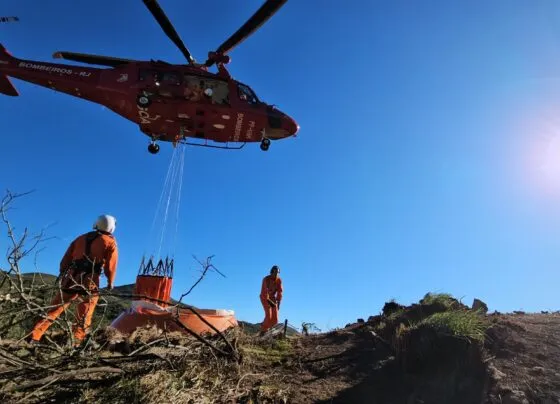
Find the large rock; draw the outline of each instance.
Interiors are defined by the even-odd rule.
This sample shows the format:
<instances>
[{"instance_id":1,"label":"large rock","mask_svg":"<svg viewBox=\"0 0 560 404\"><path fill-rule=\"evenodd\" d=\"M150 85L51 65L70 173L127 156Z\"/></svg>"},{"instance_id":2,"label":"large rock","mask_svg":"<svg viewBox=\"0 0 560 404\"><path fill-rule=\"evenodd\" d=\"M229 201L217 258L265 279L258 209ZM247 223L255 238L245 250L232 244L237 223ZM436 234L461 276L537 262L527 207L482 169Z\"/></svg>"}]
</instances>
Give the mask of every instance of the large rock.
<instances>
[{"instance_id":1,"label":"large rock","mask_svg":"<svg viewBox=\"0 0 560 404\"><path fill-rule=\"evenodd\" d=\"M473 311L477 311L480 310L483 314L487 314L488 312L488 306L482 301L476 298L473 300L472 309Z\"/></svg>"}]
</instances>

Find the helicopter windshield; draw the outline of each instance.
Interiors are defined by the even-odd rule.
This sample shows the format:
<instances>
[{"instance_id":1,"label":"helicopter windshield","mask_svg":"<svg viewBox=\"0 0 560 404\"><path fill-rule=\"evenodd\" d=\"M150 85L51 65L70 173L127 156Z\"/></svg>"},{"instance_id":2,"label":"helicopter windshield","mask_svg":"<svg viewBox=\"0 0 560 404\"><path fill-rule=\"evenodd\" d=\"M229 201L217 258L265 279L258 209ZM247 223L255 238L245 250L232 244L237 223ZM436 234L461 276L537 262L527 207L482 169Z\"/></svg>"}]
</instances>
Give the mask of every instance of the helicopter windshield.
<instances>
[{"instance_id":1,"label":"helicopter windshield","mask_svg":"<svg viewBox=\"0 0 560 404\"><path fill-rule=\"evenodd\" d=\"M253 90L249 87L241 83L237 83L238 87L238 94L240 99L249 103L250 104L257 104L260 102L259 101L256 95Z\"/></svg>"}]
</instances>

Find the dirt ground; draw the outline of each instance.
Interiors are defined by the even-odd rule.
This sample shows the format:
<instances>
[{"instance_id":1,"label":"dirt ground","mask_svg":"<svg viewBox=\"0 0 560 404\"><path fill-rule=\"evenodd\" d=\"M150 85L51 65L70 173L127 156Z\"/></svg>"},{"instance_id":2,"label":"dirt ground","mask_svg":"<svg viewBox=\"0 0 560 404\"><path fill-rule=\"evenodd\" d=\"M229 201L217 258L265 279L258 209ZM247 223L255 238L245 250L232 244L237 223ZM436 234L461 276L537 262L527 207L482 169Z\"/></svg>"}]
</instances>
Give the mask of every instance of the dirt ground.
<instances>
[{"instance_id":1,"label":"dirt ground","mask_svg":"<svg viewBox=\"0 0 560 404\"><path fill-rule=\"evenodd\" d=\"M560 314L523 314L495 315L489 316L494 325L488 332L486 347L493 358L489 363L490 372L494 380L491 390L491 396L488 403L514 402L525 403L560 403Z\"/></svg>"},{"instance_id":2,"label":"dirt ground","mask_svg":"<svg viewBox=\"0 0 560 404\"><path fill-rule=\"evenodd\" d=\"M465 403L480 404L511 403L536 403L549 404L560 403L560 314L488 315L491 324L483 354L469 365L462 363L463 373L454 379L449 373L451 369L442 362L438 363L432 371L418 374L404 372L390 348L372 336L367 324L355 324L342 330L327 334L300 338L295 343L295 357L299 358L299 372L292 382L293 395L290 402L297 403L407 403ZM448 373L443 375L437 371L438 366Z\"/></svg>"},{"instance_id":3,"label":"dirt ground","mask_svg":"<svg viewBox=\"0 0 560 404\"><path fill-rule=\"evenodd\" d=\"M463 338L434 336L429 329L413 328L408 338L401 341L387 338L396 331L381 325L388 321L387 316L377 316L332 332L307 336L293 336L283 339L247 335L238 331L230 335L244 358L239 363L220 358L202 345L185 337L173 339L159 335L147 336L134 342L126 353L97 351L93 356L57 357L58 369L72 368L76 370L103 366L119 372L93 376L85 374L65 381L43 369L54 364L52 359L43 360L20 344L0 341L0 399L2 403L32 403L55 402L82 403L252 403L301 403L466 404L560 404L560 314L493 314L485 317L490 323L484 344L479 346ZM415 306L407 313L432 312L431 306ZM22 373L25 363L35 363L35 368ZM14 386L34 384L33 388L14 390ZM129 358L130 350L142 350Z\"/></svg>"},{"instance_id":4,"label":"dirt ground","mask_svg":"<svg viewBox=\"0 0 560 404\"><path fill-rule=\"evenodd\" d=\"M450 371L449 364L444 361L438 364L442 369L423 370L404 373L401 362L387 345L373 337L367 326L360 326L324 335L302 338L296 344L296 356L300 359L301 369L292 387L298 386L290 402L297 403L383 403L389 404L398 403L481 403L483 395L484 372L481 366L477 369L467 365L465 375L460 375L465 386L451 386L456 376L454 367Z\"/></svg>"}]
</instances>

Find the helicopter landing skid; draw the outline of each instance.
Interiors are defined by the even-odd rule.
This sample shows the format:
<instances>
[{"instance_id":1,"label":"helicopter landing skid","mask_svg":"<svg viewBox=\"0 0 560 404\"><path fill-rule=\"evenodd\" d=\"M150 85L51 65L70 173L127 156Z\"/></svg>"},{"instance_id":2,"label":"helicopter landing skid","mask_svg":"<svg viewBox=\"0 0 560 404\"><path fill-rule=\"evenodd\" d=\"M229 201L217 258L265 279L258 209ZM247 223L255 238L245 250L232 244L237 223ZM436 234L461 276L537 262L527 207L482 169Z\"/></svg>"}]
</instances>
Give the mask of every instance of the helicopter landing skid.
<instances>
[{"instance_id":1,"label":"helicopter landing skid","mask_svg":"<svg viewBox=\"0 0 560 404\"><path fill-rule=\"evenodd\" d=\"M241 145L237 147L225 146L221 146L204 143L204 144L199 143L195 143L183 141L178 142L181 144L193 146L203 147L214 148L230 150L238 150L244 147L246 143L245 141L242 145Z\"/></svg>"}]
</instances>

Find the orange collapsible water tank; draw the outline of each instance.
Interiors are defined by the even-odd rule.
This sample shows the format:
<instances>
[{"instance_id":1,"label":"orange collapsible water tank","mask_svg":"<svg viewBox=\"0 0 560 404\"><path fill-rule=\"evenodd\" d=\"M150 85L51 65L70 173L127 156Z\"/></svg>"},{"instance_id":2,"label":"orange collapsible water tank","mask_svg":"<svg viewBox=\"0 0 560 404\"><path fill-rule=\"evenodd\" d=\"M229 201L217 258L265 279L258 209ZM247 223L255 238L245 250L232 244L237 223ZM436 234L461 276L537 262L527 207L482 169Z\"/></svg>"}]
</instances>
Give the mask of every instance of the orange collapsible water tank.
<instances>
[{"instance_id":1,"label":"orange collapsible water tank","mask_svg":"<svg viewBox=\"0 0 560 404\"><path fill-rule=\"evenodd\" d=\"M136 281L134 295L146 296L152 299L147 299L139 298L139 299L152 302L162 307L166 307L170 304L162 302L169 302L171 293L172 278L165 276L154 276L138 275Z\"/></svg>"},{"instance_id":2,"label":"orange collapsible water tank","mask_svg":"<svg viewBox=\"0 0 560 404\"><path fill-rule=\"evenodd\" d=\"M234 312L230 310L212 309L194 309L198 315L187 308L178 308L173 306L170 301L172 282L171 276L165 276L150 274L157 271L154 269L161 269L162 265L155 267L151 266L151 260L146 266L143 261L141 272L137 277L134 294L136 295L132 302L131 307L123 312L110 325L125 335L132 333L136 328L153 325L168 331L178 331L188 333L184 328L184 326L198 334L216 334L215 329L221 332L238 325ZM171 275L170 271L166 275Z\"/></svg>"},{"instance_id":3,"label":"orange collapsible water tank","mask_svg":"<svg viewBox=\"0 0 560 404\"><path fill-rule=\"evenodd\" d=\"M208 323L221 332L227 329L238 325L234 312L229 310L199 309L195 309L200 316L198 316L188 309L170 307L166 309L161 308L143 301L141 302L133 302L132 307L119 315L111 324L112 327L127 335L131 333L138 327L151 326L155 326L159 328L170 332L174 331L187 332L184 328L177 324L177 321L197 334L215 334L216 332ZM201 320L201 316L205 321Z\"/></svg>"}]
</instances>

